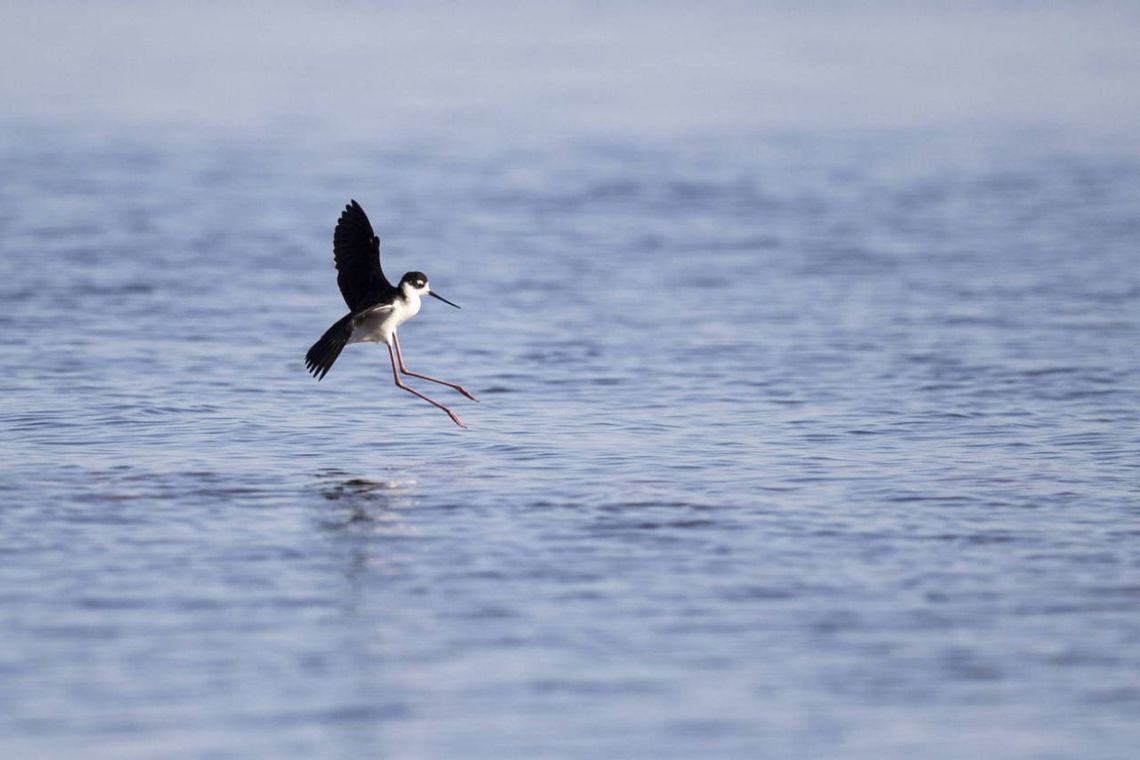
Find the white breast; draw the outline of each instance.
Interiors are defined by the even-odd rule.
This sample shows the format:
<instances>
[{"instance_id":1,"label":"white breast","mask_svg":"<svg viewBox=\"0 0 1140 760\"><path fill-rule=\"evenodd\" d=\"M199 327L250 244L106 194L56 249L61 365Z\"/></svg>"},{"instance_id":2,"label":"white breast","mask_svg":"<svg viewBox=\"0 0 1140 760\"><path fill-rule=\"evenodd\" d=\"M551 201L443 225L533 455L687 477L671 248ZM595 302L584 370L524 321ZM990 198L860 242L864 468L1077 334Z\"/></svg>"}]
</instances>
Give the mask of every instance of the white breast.
<instances>
[{"instance_id":1,"label":"white breast","mask_svg":"<svg viewBox=\"0 0 1140 760\"><path fill-rule=\"evenodd\" d=\"M393 334L399 326L418 313L422 304L418 294L412 293L405 299L398 299L389 305L379 306L369 310L354 319L353 331L348 343L369 342L382 342L390 345Z\"/></svg>"}]
</instances>

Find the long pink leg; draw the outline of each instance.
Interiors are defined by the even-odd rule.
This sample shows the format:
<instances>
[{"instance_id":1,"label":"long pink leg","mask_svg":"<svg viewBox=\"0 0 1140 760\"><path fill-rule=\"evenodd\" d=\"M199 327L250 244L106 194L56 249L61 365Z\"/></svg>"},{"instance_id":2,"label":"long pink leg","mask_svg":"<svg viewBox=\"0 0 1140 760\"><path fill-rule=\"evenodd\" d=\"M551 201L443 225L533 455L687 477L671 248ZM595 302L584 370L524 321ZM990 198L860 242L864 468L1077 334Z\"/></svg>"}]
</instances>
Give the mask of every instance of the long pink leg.
<instances>
[{"instance_id":1,"label":"long pink leg","mask_svg":"<svg viewBox=\"0 0 1140 760\"><path fill-rule=\"evenodd\" d=\"M479 401L472 393L460 385L415 372L408 370L405 365L397 335L393 332L393 341L395 345L396 356L398 358L400 371L405 374L440 384L451 388L470 399L477 402Z\"/></svg>"},{"instance_id":2,"label":"long pink leg","mask_svg":"<svg viewBox=\"0 0 1140 760\"><path fill-rule=\"evenodd\" d=\"M394 380L397 386L411 393L428 402L447 413L455 424L462 428L466 428L465 424L457 414L444 405L434 400L401 382L397 369L396 355L393 352L392 345L388 346L391 361Z\"/></svg>"}]
</instances>

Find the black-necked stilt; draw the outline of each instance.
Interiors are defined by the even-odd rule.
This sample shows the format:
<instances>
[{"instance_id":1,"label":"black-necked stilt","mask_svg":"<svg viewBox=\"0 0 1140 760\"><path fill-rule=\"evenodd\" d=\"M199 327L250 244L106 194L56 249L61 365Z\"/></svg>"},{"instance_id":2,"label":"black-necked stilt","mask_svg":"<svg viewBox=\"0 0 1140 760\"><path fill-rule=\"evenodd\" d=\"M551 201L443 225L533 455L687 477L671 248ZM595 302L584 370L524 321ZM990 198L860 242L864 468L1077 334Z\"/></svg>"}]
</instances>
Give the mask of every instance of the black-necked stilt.
<instances>
[{"instance_id":1,"label":"black-necked stilt","mask_svg":"<svg viewBox=\"0 0 1140 760\"><path fill-rule=\"evenodd\" d=\"M362 208L353 199L340 217L334 232L334 259L338 274L337 283L351 312L332 325L306 354L306 367L319 380L325 377L347 343L384 342L388 348L395 384L446 412L457 425L466 428L460 417L449 408L403 383L400 373L448 386L474 401L479 401L462 386L408 370L405 365L397 335L397 328L420 311L422 295L430 295L456 308L460 307L431 291L426 275L417 271L406 272L396 287L389 282L382 271L380 260L380 242Z\"/></svg>"}]
</instances>

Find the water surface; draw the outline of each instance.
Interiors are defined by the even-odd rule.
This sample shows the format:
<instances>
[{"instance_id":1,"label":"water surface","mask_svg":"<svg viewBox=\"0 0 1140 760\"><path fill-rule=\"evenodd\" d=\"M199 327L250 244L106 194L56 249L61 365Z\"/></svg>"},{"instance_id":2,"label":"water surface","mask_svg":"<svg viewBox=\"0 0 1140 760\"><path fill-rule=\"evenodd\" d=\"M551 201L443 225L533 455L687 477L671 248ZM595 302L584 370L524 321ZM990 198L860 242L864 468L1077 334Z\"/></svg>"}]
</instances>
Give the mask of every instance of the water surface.
<instances>
[{"instance_id":1,"label":"water surface","mask_svg":"<svg viewBox=\"0 0 1140 760\"><path fill-rule=\"evenodd\" d=\"M344 135L278 123L273 130L86 125L62 118L9 120L0 134L0 391L0 745L8 756L121 757L1130 757L1140 737L1140 458L1140 152L1129 138L1097 139L1068 126L773 128L688 126L667 136L629 128L509 135L481 129ZM442 388L419 387L456 406L471 430L393 387L383 347L352 345L321 384L304 373L303 352L342 311L331 262L331 225L349 196L363 203L382 237L388 275L419 268L462 312L431 301L400 333L410 367L463 383L483 399L477 406ZM560 37L572 52L594 43Z\"/></svg>"}]
</instances>

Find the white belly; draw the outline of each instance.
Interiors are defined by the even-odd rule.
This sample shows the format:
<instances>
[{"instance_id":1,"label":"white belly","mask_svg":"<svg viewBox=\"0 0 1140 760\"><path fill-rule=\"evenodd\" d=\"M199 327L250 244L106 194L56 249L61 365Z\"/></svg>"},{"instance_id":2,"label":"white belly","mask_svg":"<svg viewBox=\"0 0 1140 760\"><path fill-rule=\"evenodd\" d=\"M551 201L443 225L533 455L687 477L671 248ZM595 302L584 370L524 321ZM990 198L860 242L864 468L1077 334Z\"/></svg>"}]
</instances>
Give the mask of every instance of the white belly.
<instances>
[{"instance_id":1,"label":"white belly","mask_svg":"<svg viewBox=\"0 0 1140 760\"><path fill-rule=\"evenodd\" d=\"M382 342L391 346L392 336L400 325L418 313L421 305L419 299L398 300L393 304L375 308L355 318L349 343L370 342Z\"/></svg>"}]
</instances>

